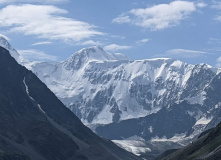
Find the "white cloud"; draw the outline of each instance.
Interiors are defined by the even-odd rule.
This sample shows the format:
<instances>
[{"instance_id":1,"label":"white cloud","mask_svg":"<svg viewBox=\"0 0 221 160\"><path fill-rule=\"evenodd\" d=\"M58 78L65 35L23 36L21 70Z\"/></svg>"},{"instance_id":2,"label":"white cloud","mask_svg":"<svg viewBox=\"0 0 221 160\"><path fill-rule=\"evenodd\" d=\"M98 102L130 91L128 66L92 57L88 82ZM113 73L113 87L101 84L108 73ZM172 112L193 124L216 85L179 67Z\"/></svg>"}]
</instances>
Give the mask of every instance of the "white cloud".
<instances>
[{"instance_id":1,"label":"white cloud","mask_svg":"<svg viewBox=\"0 0 221 160\"><path fill-rule=\"evenodd\" d=\"M102 43L98 41L89 40L87 41L77 43L77 45L87 45L100 46L102 45Z\"/></svg>"},{"instance_id":2,"label":"white cloud","mask_svg":"<svg viewBox=\"0 0 221 160\"><path fill-rule=\"evenodd\" d=\"M25 5L21 5L17 6L13 5L10 5L0 10L0 27L10 27L9 32L17 32L22 33L26 35L34 35L40 38L48 39L53 40L61 40L70 42L71 41L79 41L99 35L103 35L103 33L95 30L96 27L85 22L60 16L69 12L67 10L61 9L57 7L49 5L31 5L27 4Z\"/></svg>"},{"instance_id":3,"label":"white cloud","mask_svg":"<svg viewBox=\"0 0 221 160\"><path fill-rule=\"evenodd\" d=\"M206 6L206 4L204 3L195 3L187 1L174 1L168 4L161 4L150 7L145 9L141 8L137 9L133 9L126 13L122 14L113 20L112 22L119 23L131 23L134 25L136 25L144 28L148 28L152 30L159 30L174 26L179 25L181 21L185 19L192 13L197 10L197 7L202 8Z\"/></svg>"},{"instance_id":4,"label":"white cloud","mask_svg":"<svg viewBox=\"0 0 221 160\"><path fill-rule=\"evenodd\" d=\"M36 50L32 49L28 50L18 50L18 53L23 57L26 59L33 61L43 61L47 60L51 61L55 61L59 58L58 57L47 54L41 51Z\"/></svg>"},{"instance_id":5,"label":"white cloud","mask_svg":"<svg viewBox=\"0 0 221 160\"><path fill-rule=\"evenodd\" d=\"M217 61L216 66L216 67L221 68L221 57L217 58L216 63Z\"/></svg>"},{"instance_id":6,"label":"white cloud","mask_svg":"<svg viewBox=\"0 0 221 160\"><path fill-rule=\"evenodd\" d=\"M216 10L221 10L221 2L218 2L214 0L212 2L211 8L218 9ZM217 15L214 19L221 22L221 16L219 15Z\"/></svg>"},{"instance_id":7,"label":"white cloud","mask_svg":"<svg viewBox=\"0 0 221 160\"><path fill-rule=\"evenodd\" d=\"M214 19L221 22L221 16L219 16Z\"/></svg>"},{"instance_id":8,"label":"white cloud","mask_svg":"<svg viewBox=\"0 0 221 160\"><path fill-rule=\"evenodd\" d=\"M209 53L202 51L191 50L181 49L173 49L168 51L167 51L165 55L166 56L172 57L177 58L175 57L184 58L194 58L198 57L205 56L208 54L209 54Z\"/></svg>"},{"instance_id":9,"label":"white cloud","mask_svg":"<svg viewBox=\"0 0 221 160\"><path fill-rule=\"evenodd\" d=\"M35 46L42 45L52 44L52 42L45 41L43 42L38 42L31 45L31 46Z\"/></svg>"},{"instance_id":10,"label":"white cloud","mask_svg":"<svg viewBox=\"0 0 221 160\"><path fill-rule=\"evenodd\" d=\"M113 51L113 52L121 50L127 50L133 47L129 46L123 46L115 44L111 44L104 47L105 52L106 51Z\"/></svg>"},{"instance_id":11,"label":"white cloud","mask_svg":"<svg viewBox=\"0 0 221 160\"><path fill-rule=\"evenodd\" d=\"M211 44L221 44L221 39L215 38L209 38L208 43Z\"/></svg>"},{"instance_id":12,"label":"white cloud","mask_svg":"<svg viewBox=\"0 0 221 160\"><path fill-rule=\"evenodd\" d=\"M201 3L196 3L196 6L200 8L203 8L207 6L207 4L206 3L200 2Z\"/></svg>"},{"instance_id":13,"label":"white cloud","mask_svg":"<svg viewBox=\"0 0 221 160\"><path fill-rule=\"evenodd\" d=\"M112 38L123 39L127 38L124 36L115 35L111 35Z\"/></svg>"},{"instance_id":14,"label":"white cloud","mask_svg":"<svg viewBox=\"0 0 221 160\"><path fill-rule=\"evenodd\" d=\"M149 39L141 39L143 40L139 40L135 43L140 44L145 43L151 40Z\"/></svg>"},{"instance_id":15,"label":"white cloud","mask_svg":"<svg viewBox=\"0 0 221 160\"><path fill-rule=\"evenodd\" d=\"M125 23L130 23L131 21L130 17L128 16L121 15L118 17L113 19L112 22L113 23L120 23L118 24Z\"/></svg>"},{"instance_id":16,"label":"white cloud","mask_svg":"<svg viewBox=\"0 0 221 160\"><path fill-rule=\"evenodd\" d=\"M8 41L10 41L10 38L2 34L0 34L0 37L2 37L6 39Z\"/></svg>"}]
</instances>

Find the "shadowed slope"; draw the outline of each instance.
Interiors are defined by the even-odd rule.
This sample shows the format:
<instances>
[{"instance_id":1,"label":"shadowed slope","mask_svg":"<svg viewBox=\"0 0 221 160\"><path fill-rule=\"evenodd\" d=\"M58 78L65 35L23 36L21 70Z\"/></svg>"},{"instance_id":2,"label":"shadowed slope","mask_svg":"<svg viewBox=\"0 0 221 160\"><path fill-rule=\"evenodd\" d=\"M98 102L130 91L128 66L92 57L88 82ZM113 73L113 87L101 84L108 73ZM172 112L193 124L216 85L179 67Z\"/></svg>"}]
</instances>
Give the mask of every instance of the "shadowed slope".
<instances>
[{"instance_id":1,"label":"shadowed slope","mask_svg":"<svg viewBox=\"0 0 221 160\"><path fill-rule=\"evenodd\" d=\"M176 151L169 155L161 158L157 159L158 160L181 160L179 159L188 160L220 160L221 154L221 123L220 123L213 129L208 133L206 132L201 135L198 140L197 140L183 148Z\"/></svg>"}]
</instances>

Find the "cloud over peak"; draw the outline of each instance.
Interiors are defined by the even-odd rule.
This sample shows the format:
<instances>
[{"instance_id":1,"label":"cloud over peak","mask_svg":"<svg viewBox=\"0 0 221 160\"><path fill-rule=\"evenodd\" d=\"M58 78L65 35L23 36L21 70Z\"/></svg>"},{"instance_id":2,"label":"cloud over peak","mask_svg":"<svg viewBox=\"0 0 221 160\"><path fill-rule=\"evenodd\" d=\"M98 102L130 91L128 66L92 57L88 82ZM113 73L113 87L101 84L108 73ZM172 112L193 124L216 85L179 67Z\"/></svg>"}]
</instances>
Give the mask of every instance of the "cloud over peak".
<instances>
[{"instance_id":1,"label":"cloud over peak","mask_svg":"<svg viewBox=\"0 0 221 160\"><path fill-rule=\"evenodd\" d=\"M123 45L124 46L115 44L111 44L104 47L105 52L106 51L113 51L113 52L121 50L127 50L133 48L131 46L127 46Z\"/></svg>"}]
</instances>

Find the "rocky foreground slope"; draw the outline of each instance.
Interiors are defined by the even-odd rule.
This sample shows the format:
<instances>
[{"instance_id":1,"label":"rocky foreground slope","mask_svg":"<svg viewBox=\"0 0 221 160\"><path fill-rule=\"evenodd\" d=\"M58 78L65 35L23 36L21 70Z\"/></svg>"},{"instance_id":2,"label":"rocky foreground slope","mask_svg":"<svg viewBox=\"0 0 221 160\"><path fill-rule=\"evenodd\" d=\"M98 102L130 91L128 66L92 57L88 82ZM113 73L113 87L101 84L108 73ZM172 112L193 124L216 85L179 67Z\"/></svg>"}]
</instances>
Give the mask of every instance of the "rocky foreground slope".
<instances>
[{"instance_id":1,"label":"rocky foreground slope","mask_svg":"<svg viewBox=\"0 0 221 160\"><path fill-rule=\"evenodd\" d=\"M186 160L220 160L221 154L221 122L220 124L215 127L215 128L205 132L202 134L200 136L196 141L194 141L188 145L180 149L175 151L171 151L172 153L164 156L165 153L160 156L157 160L181 160L179 159ZM168 150L167 153L169 152Z\"/></svg>"}]
</instances>

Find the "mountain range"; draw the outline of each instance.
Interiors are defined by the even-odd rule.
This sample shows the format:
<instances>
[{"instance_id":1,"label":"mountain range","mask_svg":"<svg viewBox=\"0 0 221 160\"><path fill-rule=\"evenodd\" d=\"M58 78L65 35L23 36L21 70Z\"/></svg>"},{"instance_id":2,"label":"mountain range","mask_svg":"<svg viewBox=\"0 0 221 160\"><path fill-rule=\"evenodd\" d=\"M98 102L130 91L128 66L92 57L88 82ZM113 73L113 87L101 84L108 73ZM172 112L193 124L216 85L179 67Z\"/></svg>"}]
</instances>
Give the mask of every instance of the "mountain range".
<instances>
[{"instance_id":1,"label":"mountain range","mask_svg":"<svg viewBox=\"0 0 221 160\"><path fill-rule=\"evenodd\" d=\"M75 53L67 59L61 62L29 62L17 57L19 63L25 66L38 76L47 86L81 121L99 135L112 140L121 147L127 146L128 140L142 144L147 142L156 143L166 142L169 143L176 143L176 145L172 145L171 148L185 145L197 138L198 135L205 130L216 126L221 121L221 97L219 96L221 91L220 69L204 64L191 65L177 60L167 58L163 58L140 60L132 60L121 54L112 54L105 52L101 47L85 48ZM138 154L146 152L152 152L154 147L150 149L146 143ZM8 49L11 53L13 49L9 47Z\"/></svg>"}]
</instances>

